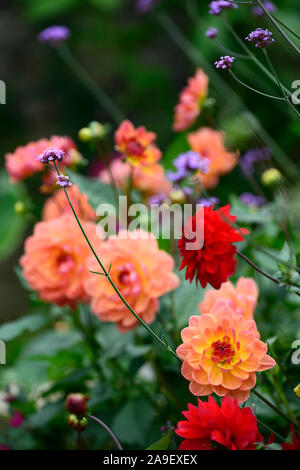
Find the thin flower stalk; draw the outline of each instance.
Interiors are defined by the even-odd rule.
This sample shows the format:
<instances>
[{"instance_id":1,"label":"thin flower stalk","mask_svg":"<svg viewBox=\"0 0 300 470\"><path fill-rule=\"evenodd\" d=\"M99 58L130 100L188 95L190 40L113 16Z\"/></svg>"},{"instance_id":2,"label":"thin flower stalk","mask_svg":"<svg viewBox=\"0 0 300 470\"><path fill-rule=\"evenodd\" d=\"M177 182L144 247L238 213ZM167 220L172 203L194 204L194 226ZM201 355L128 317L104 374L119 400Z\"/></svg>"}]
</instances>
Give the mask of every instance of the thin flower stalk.
<instances>
[{"instance_id":1,"label":"thin flower stalk","mask_svg":"<svg viewBox=\"0 0 300 470\"><path fill-rule=\"evenodd\" d=\"M123 450L122 446L121 445L116 437L112 431L106 424L96 417L92 415L88 414L87 413L86 417L94 421L99 424L102 428L104 428L106 432L107 432L114 442L118 450Z\"/></svg>"},{"instance_id":2,"label":"thin flower stalk","mask_svg":"<svg viewBox=\"0 0 300 470\"><path fill-rule=\"evenodd\" d=\"M109 272L104 266L98 256L89 239L86 234L78 217L67 192L66 188L63 188L64 191L71 209L74 215L78 225L93 254L102 271L101 273L94 273L97 274L103 275L106 277L118 296L124 304L135 317L141 325L142 324L151 335L154 338L169 352L178 360L180 360L176 353L172 349L169 345L164 342L149 326L140 318L124 298L112 279ZM54 167L58 175L60 175L59 169L55 161L54 163Z\"/></svg>"}]
</instances>

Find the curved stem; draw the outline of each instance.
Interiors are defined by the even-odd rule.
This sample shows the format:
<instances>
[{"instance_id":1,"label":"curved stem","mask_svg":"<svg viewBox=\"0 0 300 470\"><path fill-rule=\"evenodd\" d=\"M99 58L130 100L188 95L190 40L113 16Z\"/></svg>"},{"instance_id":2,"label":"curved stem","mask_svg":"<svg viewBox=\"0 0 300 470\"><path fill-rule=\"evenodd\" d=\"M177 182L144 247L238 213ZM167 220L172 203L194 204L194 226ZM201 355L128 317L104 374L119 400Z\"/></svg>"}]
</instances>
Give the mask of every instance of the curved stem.
<instances>
[{"instance_id":1,"label":"curved stem","mask_svg":"<svg viewBox=\"0 0 300 470\"><path fill-rule=\"evenodd\" d=\"M288 105L296 114L300 119L300 114L296 108L293 105L288 98L280 81L276 71L271 61L268 53L265 47L262 50L263 52L267 62L276 79L277 82L280 90L284 98Z\"/></svg>"},{"instance_id":2,"label":"curved stem","mask_svg":"<svg viewBox=\"0 0 300 470\"><path fill-rule=\"evenodd\" d=\"M281 35L288 43L294 50L300 57L300 50L287 35L281 28L278 24L274 18L266 8L261 0L256 0L256 2L264 12L270 21L278 31Z\"/></svg>"},{"instance_id":3,"label":"curved stem","mask_svg":"<svg viewBox=\"0 0 300 470\"><path fill-rule=\"evenodd\" d=\"M277 83L276 79L275 78L271 72L260 62L255 55L248 47L244 41L243 41L232 27L230 23L229 23L224 15L221 15L221 17L226 26L236 40L253 61L261 70L263 72L275 83ZM291 91L284 87L283 87L285 91L289 97L291 95Z\"/></svg>"},{"instance_id":4,"label":"curved stem","mask_svg":"<svg viewBox=\"0 0 300 470\"><path fill-rule=\"evenodd\" d=\"M243 254L241 252L237 251L237 255L239 256L245 261L254 269L265 277L272 281L278 285L282 285L281 284L277 279L265 272L254 263L248 258ZM300 294L299 292L295 292L296 295L300 296Z\"/></svg>"},{"instance_id":5,"label":"curved stem","mask_svg":"<svg viewBox=\"0 0 300 470\"><path fill-rule=\"evenodd\" d=\"M274 19L282 26L288 31L292 34L298 39L300 40L300 36L296 33L293 30L280 20L273 14L271 14Z\"/></svg>"},{"instance_id":6,"label":"curved stem","mask_svg":"<svg viewBox=\"0 0 300 470\"><path fill-rule=\"evenodd\" d=\"M98 423L101 427L105 429L106 431L110 436L116 445L116 446L118 449L119 450L123 450L122 446L121 445L116 437L109 427L99 419L93 415L87 414L86 417L91 419Z\"/></svg>"},{"instance_id":7,"label":"curved stem","mask_svg":"<svg viewBox=\"0 0 300 470\"><path fill-rule=\"evenodd\" d=\"M298 428L300 428L300 425L295 421L286 415L274 405L267 399L262 395L254 389L252 392L254 394L262 401L275 411L284 418L292 424Z\"/></svg>"},{"instance_id":8,"label":"curved stem","mask_svg":"<svg viewBox=\"0 0 300 470\"><path fill-rule=\"evenodd\" d=\"M116 293L124 304L135 317L139 323L143 325L146 330L168 351L178 360L181 361L181 360L168 344L166 344L135 312L122 295L115 284L110 275L109 270L106 269L99 258L95 250L89 240L85 232L73 206L67 191L64 187L63 189L67 199L79 227L94 256L102 270L102 274L106 277ZM58 175L60 175L59 169L54 161L54 167Z\"/></svg>"},{"instance_id":9,"label":"curved stem","mask_svg":"<svg viewBox=\"0 0 300 470\"><path fill-rule=\"evenodd\" d=\"M232 71L233 70L229 70L229 72L231 75L238 83L251 91L255 92L256 93L265 97L278 100L285 101L285 98L275 96L264 93L252 87L251 87L240 80Z\"/></svg>"}]
</instances>

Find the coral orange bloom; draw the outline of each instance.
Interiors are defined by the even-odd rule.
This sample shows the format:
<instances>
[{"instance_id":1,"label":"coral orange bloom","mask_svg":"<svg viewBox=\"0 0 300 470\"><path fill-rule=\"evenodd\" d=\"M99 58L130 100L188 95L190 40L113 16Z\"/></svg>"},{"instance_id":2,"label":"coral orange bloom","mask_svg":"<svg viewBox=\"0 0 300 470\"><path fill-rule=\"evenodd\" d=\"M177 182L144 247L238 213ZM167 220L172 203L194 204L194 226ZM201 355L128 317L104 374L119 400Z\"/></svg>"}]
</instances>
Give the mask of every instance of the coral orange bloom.
<instances>
[{"instance_id":1,"label":"coral orange bloom","mask_svg":"<svg viewBox=\"0 0 300 470\"><path fill-rule=\"evenodd\" d=\"M47 302L51 302L61 305L69 305L74 308L79 301L88 301L88 296L84 287L84 283L90 274L87 267L87 260L91 253L90 249L72 215L65 214L59 218L48 221L39 222L35 226L33 235L28 238L25 243L25 252L20 261L20 264L23 270L23 276L30 286L39 293L41 299ZM96 235L96 225L91 222L82 222L84 228L88 236L92 243L100 242Z\"/></svg>"},{"instance_id":2,"label":"coral orange bloom","mask_svg":"<svg viewBox=\"0 0 300 470\"><path fill-rule=\"evenodd\" d=\"M203 288L209 283L216 289L219 289L222 283L234 274L236 261L234 258L237 250L233 243L238 242L243 240L243 234L247 233L246 229L233 228L236 218L229 213L230 206L228 205L214 211L212 207L204 207L199 210L194 217L189 218L186 225L183 230L183 237L178 241L178 245L182 259L180 270L186 267L186 274L185 278L191 282L196 277L196 283L200 282ZM190 245L196 240L196 235L203 230L204 239L202 248L191 249ZM190 238L194 234L194 239ZM202 213L203 209L203 217L201 217Z\"/></svg>"},{"instance_id":3,"label":"coral orange bloom","mask_svg":"<svg viewBox=\"0 0 300 470\"><path fill-rule=\"evenodd\" d=\"M177 435L184 438L180 445L179 450L255 450L256 443L263 441L263 437L259 432L256 418L253 413L250 407L240 408L236 400L233 400L228 397L223 398L220 407L213 397L209 397L208 402L204 402L198 399L198 407L188 403L188 411L181 412L187 420L179 421L175 431Z\"/></svg>"},{"instance_id":4,"label":"coral orange bloom","mask_svg":"<svg viewBox=\"0 0 300 470\"><path fill-rule=\"evenodd\" d=\"M181 331L183 343L177 349L178 356L184 360L182 367L182 374L190 383L190 391L195 395L201 396L208 395L214 392L219 396L228 396L242 403L249 398L251 389L256 385L256 372L272 368L277 363L267 354L267 346L261 340L254 320L247 320L231 309L226 301L219 300L212 308L209 314L190 317L189 326Z\"/></svg>"},{"instance_id":5,"label":"coral orange bloom","mask_svg":"<svg viewBox=\"0 0 300 470\"><path fill-rule=\"evenodd\" d=\"M133 167L132 176L132 187L141 191L144 195L146 197L161 193L168 195L172 189L172 185L167 178L163 167L159 163L142 167L139 166ZM110 168L116 184L119 188L124 190L128 183L131 172L130 164L119 159L115 159L111 164ZM106 168L99 173L99 179L103 182L111 184L110 173Z\"/></svg>"},{"instance_id":6,"label":"coral orange bloom","mask_svg":"<svg viewBox=\"0 0 300 470\"><path fill-rule=\"evenodd\" d=\"M131 122L125 119L121 124L115 133L115 141L117 150L126 157L128 162L135 166L142 165L150 165L160 160L162 156L161 151L155 146L154 142L156 138L156 134L152 132L147 131L145 127L141 126L136 129Z\"/></svg>"},{"instance_id":7,"label":"coral orange bloom","mask_svg":"<svg viewBox=\"0 0 300 470\"><path fill-rule=\"evenodd\" d=\"M194 77L188 79L188 84L181 93L179 98L179 102L175 108L175 112L173 128L176 131L183 131L189 128L196 120L200 114L203 101L207 97L209 79L202 69L198 68Z\"/></svg>"},{"instance_id":8,"label":"coral orange bloom","mask_svg":"<svg viewBox=\"0 0 300 470\"><path fill-rule=\"evenodd\" d=\"M104 243L101 248L101 260L107 268L111 265L110 276L126 300L142 320L149 324L153 321L159 308L159 298L167 292L176 288L179 284L178 277L173 273L174 262L171 256L158 248L158 243L150 234L142 230L138 230L134 232L120 231L118 235ZM120 331L125 332L135 327L139 323L124 304L104 276L95 275L87 280L86 285L87 291L91 297L91 310L103 321L115 322ZM94 271L100 269L92 257L89 264L89 269Z\"/></svg>"},{"instance_id":9,"label":"coral orange bloom","mask_svg":"<svg viewBox=\"0 0 300 470\"><path fill-rule=\"evenodd\" d=\"M205 293L203 301L199 305L199 309L202 314L209 313L214 304L220 299L226 300L231 308L238 313L244 316L245 319L253 319L254 311L257 305L258 293L258 288L254 279L241 277L238 281L235 288L230 281L224 283L219 290L210 289Z\"/></svg>"},{"instance_id":10,"label":"coral orange bloom","mask_svg":"<svg viewBox=\"0 0 300 470\"><path fill-rule=\"evenodd\" d=\"M208 172L204 174L200 172L197 175L200 182L204 188L214 188L218 183L220 176L229 172L236 166L237 160L237 154L229 151L225 148L224 141L224 134L213 129L204 127L195 132L190 133L188 136L188 141L191 149L209 160L209 168Z\"/></svg>"},{"instance_id":11,"label":"coral orange bloom","mask_svg":"<svg viewBox=\"0 0 300 470\"><path fill-rule=\"evenodd\" d=\"M51 220L57 218L66 213L72 214L72 210L62 189L58 189L54 194L54 195L47 200L43 208L42 216L43 220ZM96 217L96 214L94 210L90 205L88 201L88 197L84 194L81 193L76 185L71 186L73 187L68 188L68 194L78 216L82 220L91 221L95 221Z\"/></svg>"},{"instance_id":12,"label":"coral orange bloom","mask_svg":"<svg viewBox=\"0 0 300 470\"><path fill-rule=\"evenodd\" d=\"M49 139L42 139L36 142L31 142L24 146L16 148L15 153L9 153L5 155L6 163L6 169L11 178L12 182L17 182L27 178L38 172L42 172L44 170L44 166L38 159L39 155L49 148L53 147L63 151L65 153L64 158L64 166L71 166L76 163L82 158L76 148L75 144L71 138L62 136L53 136Z\"/></svg>"}]
</instances>

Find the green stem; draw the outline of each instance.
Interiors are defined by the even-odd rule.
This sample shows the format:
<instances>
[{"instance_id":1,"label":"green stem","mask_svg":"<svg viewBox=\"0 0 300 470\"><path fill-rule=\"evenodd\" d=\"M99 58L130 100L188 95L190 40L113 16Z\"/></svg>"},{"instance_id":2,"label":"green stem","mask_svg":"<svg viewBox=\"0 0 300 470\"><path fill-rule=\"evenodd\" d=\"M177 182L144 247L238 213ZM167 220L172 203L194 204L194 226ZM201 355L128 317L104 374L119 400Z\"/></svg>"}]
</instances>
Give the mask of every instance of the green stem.
<instances>
[{"instance_id":1,"label":"green stem","mask_svg":"<svg viewBox=\"0 0 300 470\"><path fill-rule=\"evenodd\" d=\"M262 49L263 52L267 62L276 79L279 88L282 94L284 99L287 103L289 107L293 110L300 119L300 114L296 108L293 105L288 98L286 94L283 86L280 81L275 69L271 61L268 53L266 49Z\"/></svg>"},{"instance_id":2,"label":"green stem","mask_svg":"<svg viewBox=\"0 0 300 470\"><path fill-rule=\"evenodd\" d=\"M273 99L284 101L285 101L285 98L280 97L267 94L260 91L252 87L251 87L240 80L232 71L233 70L229 70L229 72L231 75L238 83L251 91L268 98Z\"/></svg>"},{"instance_id":3,"label":"green stem","mask_svg":"<svg viewBox=\"0 0 300 470\"><path fill-rule=\"evenodd\" d=\"M277 83L276 79L270 71L260 62L255 55L248 47L245 43L239 36L228 21L227 21L226 17L222 15L221 17L223 20L226 26L236 40L244 50L248 56L250 57L261 70L266 75L275 83ZM288 95L291 95L291 91L284 87L283 87Z\"/></svg>"},{"instance_id":4,"label":"green stem","mask_svg":"<svg viewBox=\"0 0 300 470\"><path fill-rule=\"evenodd\" d=\"M280 20L279 20L273 13L272 16L276 22L280 24L282 26L288 31L292 34L298 39L300 40L300 36L296 33L293 30Z\"/></svg>"},{"instance_id":5,"label":"green stem","mask_svg":"<svg viewBox=\"0 0 300 470\"><path fill-rule=\"evenodd\" d=\"M217 39L215 39L215 42L219 48L221 50L227 54L231 56L233 56L237 58L246 59L244 60L249 60L252 58L247 55L237 53L223 46L219 40Z\"/></svg>"},{"instance_id":6,"label":"green stem","mask_svg":"<svg viewBox=\"0 0 300 470\"><path fill-rule=\"evenodd\" d=\"M260 0L256 0L256 2L261 8L270 21L281 35L288 43L299 56L300 56L300 50L294 43L281 28L277 22L267 9L265 7L262 1Z\"/></svg>"},{"instance_id":7,"label":"green stem","mask_svg":"<svg viewBox=\"0 0 300 470\"><path fill-rule=\"evenodd\" d=\"M286 441L286 438L285 438L278 433L266 424L260 420L261 419L256 418L258 423L263 426L267 429L273 434L277 436L278 438L284 442Z\"/></svg>"},{"instance_id":8,"label":"green stem","mask_svg":"<svg viewBox=\"0 0 300 470\"><path fill-rule=\"evenodd\" d=\"M106 424L96 417L92 415L88 414L87 413L86 417L96 422L103 428L104 428L109 435L111 437L115 444L118 449L119 450L123 450L122 446L121 445L116 437L109 427Z\"/></svg>"},{"instance_id":9,"label":"green stem","mask_svg":"<svg viewBox=\"0 0 300 470\"><path fill-rule=\"evenodd\" d=\"M296 386L291 380L287 372L283 366L277 355L274 350L272 346L268 341L267 343L268 347L273 357L281 371L286 378L288 383L289 383L293 390Z\"/></svg>"},{"instance_id":10,"label":"green stem","mask_svg":"<svg viewBox=\"0 0 300 470\"><path fill-rule=\"evenodd\" d=\"M95 250L89 240L76 213L68 194L67 189L63 188L65 194L67 198L69 204L79 227L95 258L102 270L102 274L106 277L116 293L120 299L137 320L151 335L154 338L169 352L178 360L181 362L181 359L177 355L175 351L173 351L171 347L166 344L136 313L121 294L111 277L109 273L104 266L98 256ZM54 166L56 171L59 176L60 174L59 169L54 161Z\"/></svg>"},{"instance_id":11,"label":"green stem","mask_svg":"<svg viewBox=\"0 0 300 470\"><path fill-rule=\"evenodd\" d=\"M272 403L268 400L262 395L254 389L252 392L254 394L262 401L271 408L288 421L292 424L298 428L300 428L299 424L295 421L286 415L280 410Z\"/></svg>"},{"instance_id":12,"label":"green stem","mask_svg":"<svg viewBox=\"0 0 300 470\"><path fill-rule=\"evenodd\" d=\"M60 55L63 59L77 76L80 80L106 111L110 116L113 121L118 125L124 118L123 114L115 104L110 98L97 84L82 65L66 46L65 44L61 44L56 48Z\"/></svg>"}]
</instances>

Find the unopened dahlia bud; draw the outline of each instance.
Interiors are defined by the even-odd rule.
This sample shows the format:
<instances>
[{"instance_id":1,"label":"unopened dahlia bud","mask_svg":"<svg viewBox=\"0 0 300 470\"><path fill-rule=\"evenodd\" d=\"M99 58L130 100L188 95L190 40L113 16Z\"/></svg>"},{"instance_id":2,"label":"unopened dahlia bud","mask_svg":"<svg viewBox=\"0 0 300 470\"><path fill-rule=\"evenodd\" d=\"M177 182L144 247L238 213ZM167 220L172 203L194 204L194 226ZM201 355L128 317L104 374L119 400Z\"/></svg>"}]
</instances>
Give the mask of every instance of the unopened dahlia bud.
<instances>
[{"instance_id":1,"label":"unopened dahlia bud","mask_svg":"<svg viewBox=\"0 0 300 470\"><path fill-rule=\"evenodd\" d=\"M68 423L71 428L76 431L81 432L85 430L88 424L88 422L86 418L84 417L80 418L73 414L70 414L68 418Z\"/></svg>"},{"instance_id":2,"label":"unopened dahlia bud","mask_svg":"<svg viewBox=\"0 0 300 470\"><path fill-rule=\"evenodd\" d=\"M274 168L270 168L263 173L261 179L263 184L267 186L271 186L280 182L282 178L282 174L281 173L278 169Z\"/></svg>"},{"instance_id":3,"label":"unopened dahlia bud","mask_svg":"<svg viewBox=\"0 0 300 470\"><path fill-rule=\"evenodd\" d=\"M24 202L22 201L16 201L14 205L14 209L15 213L19 215L23 215L27 212L27 208Z\"/></svg>"},{"instance_id":4,"label":"unopened dahlia bud","mask_svg":"<svg viewBox=\"0 0 300 470\"><path fill-rule=\"evenodd\" d=\"M88 410L88 403L89 397L90 396L79 393L72 393L67 396L65 404L66 408L68 412L77 416L83 416Z\"/></svg>"},{"instance_id":5,"label":"unopened dahlia bud","mask_svg":"<svg viewBox=\"0 0 300 470\"><path fill-rule=\"evenodd\" d=\"M107 131L104 125L96 121L92 121L89 126L90 129L93 137L95 138L102 139L104 138L107 132Z\"/></svg>"},{"instance_id":6,"label":"unopened dahlia bud","mask_svg":"<svg viewBox=\"0 0 300 470\"><path fill-rule=\"evenodd\" d=\"M88 141L92 140L93 136L91 130L87 127L83 127L85 128L80 129L78 133L78 135L79 139L83 142L90 142Z\"/></svg>"},{"instance_id":7,"label":"unopened dahlia bud","mask_svg":"<svg viewBox=\"0 0 300 470\"><path fill-rule=\"evenodd\" d=\"M170 192L169 196L173 204L174 203L184 203L186 199L186 197L184 191L180 188L176 189L174 189Z\"/></svg>"},{"instance_id":8,"label":"unopened dahlia bud","mask_svg":"<svg viewBox=\"0 0 300 470\"><path fill-rule=\"evenodd\" d=\"M298 398L299 397L300 399L300 382L294 389L294 391Z\"/></svg>"}]
</instances>

